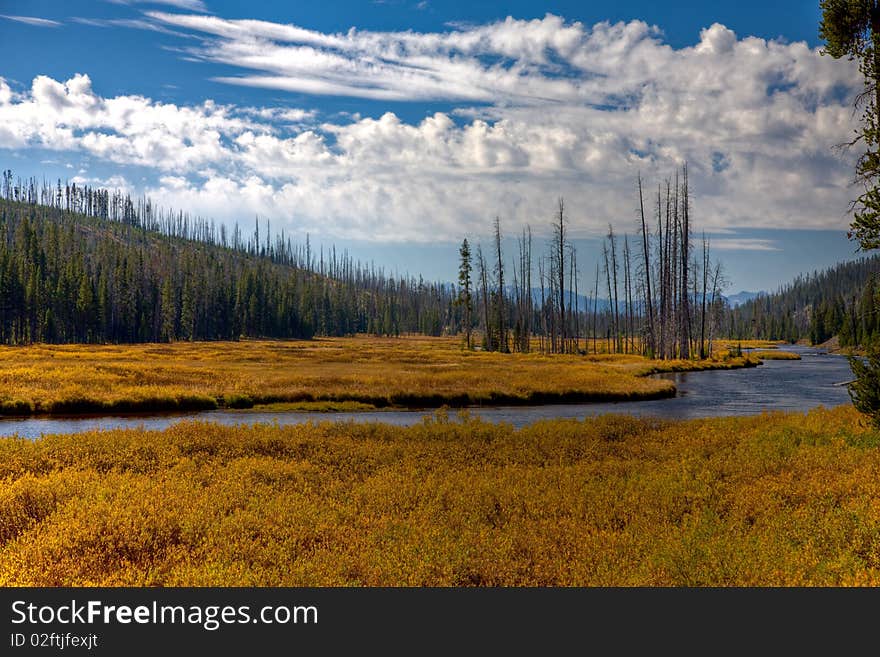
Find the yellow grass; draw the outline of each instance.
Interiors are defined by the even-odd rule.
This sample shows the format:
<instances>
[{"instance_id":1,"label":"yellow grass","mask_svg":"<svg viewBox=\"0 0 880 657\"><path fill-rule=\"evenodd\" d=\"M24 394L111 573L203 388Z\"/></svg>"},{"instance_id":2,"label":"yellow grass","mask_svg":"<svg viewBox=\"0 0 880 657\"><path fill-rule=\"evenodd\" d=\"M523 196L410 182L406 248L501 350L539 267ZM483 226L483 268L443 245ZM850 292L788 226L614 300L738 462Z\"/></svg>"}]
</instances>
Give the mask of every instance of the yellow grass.
<instances>
[{"instance_id":1,"label":"yellow grass","mask_svg":"<svg viewBox=\"0 0 880 657\"><path fill-rule=\"evenodd\" d=\"M725 339L723 340L717 340L716 343L723 345L724 348L729 349L734 349L738 346L744 349L748 348L753 349L776 349L781 345L787 344L785 341L775 341L751 339L739 340L731 340Z\"/></svg>"},{"instance_id":2,"label":"yellow grass","mask_svg":"<svg viewBox=\"0 0 880 657\"><path fill-rule=\"evenodd\" d=\"M291 585L504 585L722 585L880 585L880 434L862 425L852 407L808 413L674 422L609 416L583 421L546 421L521 430L440 415L410 429L377 424L230 427L188 422L161 432L126 430L46 437L36 441L0 439L0 585Z\"/></svg>"},{"instance_id":3,"label":"yellow grass","mask_svg":"<svg viewBox=\"0 0 880 657\"><path fill-rule=\"evenodd\" d=\"M780 350L757 350L750 352L750 355L761 360L801 360L801 356L793 352Z\"/></svg>"},{"instance_id":4,"label":"yellow grass","mask_svg":"<svg viewBox=\"0 0 880 657\"><path fill-rule=\"evenodd\" d=\"M341 403L372 407L426 407L647 399L674 395L674 385L668 381L644 377L649 373L749 365L759 361L725 356L707 361L649 361L638 356L505 354L463 351L457 338L358 338L305 341L259 341L124 345L45 345L0 348L0 414L50 413L55 414L202 409L221 407L246 408L260 404L291 403L324 410Z\"/></svg>"}]
</instances>

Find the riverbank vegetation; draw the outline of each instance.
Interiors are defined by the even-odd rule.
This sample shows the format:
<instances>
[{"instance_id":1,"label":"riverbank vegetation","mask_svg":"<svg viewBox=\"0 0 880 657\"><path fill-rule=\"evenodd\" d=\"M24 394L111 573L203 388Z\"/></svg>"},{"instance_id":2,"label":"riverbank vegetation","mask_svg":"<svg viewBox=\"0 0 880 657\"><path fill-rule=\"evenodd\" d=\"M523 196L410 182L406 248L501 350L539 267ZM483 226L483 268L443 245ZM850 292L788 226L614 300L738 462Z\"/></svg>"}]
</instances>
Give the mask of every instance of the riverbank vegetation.
<instances>
[{"instance_id":1,"label":"riverbank vegetation","mask_svg":"<svg viewBox=\"0 0 880 657\"><path fill-rule=\"evenodd\" d=\"M413 336L405 338L328 338L305 341L182 342L167 344L119 345L38 345L0 348L0 413L8 415L175 411L219 408L248 408L255 405L280 403L307 404L323 409L340 404L358 404L359 408L463 406L485 404L524 404L649 399L674 395L673 382L645 377L656 372L742 367L759 363L752 357L734 358L723 352L705 361L669 361L657 363L635 355L596 354L586 355L500 354L462 349L458 339Z\"/></svg>"},{"instance_id":2,"label":"riverbank vegetation","mask_svg":"<svg viewBox=\"0 0 880 657\"><path fill-rule=\"evenodd\" d=\"M734 341L728 340L723 340L719 341L723 348L731 351L744 349L763 350L774 350L779 348L779 346L785 344L783 341L774 341L758 339L738 339Z\"/></svg>"},{"instance_id":3,"label":"riverbank vegetation","mask_svg":"<svg viewBox=\"0 0 880 657\"><path fill-rule=\"evenodd\" d=\"M851 406L830 410L679 422L621 416L539 422L521 430L440 413L411 428L369 424L227 427L206 423L182 423L161 432L118 430L0 442L0 585L183 585L500 586L633 585L663 586L880 585L880 433L864 424Z\"/></svg>"},{"instance_id":4,"label":"riverbank vegetation","mask_svg":"<svg viewBox=\"0 0 880 657\"><path fill-rule=\"evenodd\" d=\"M796 353L789 351L774 349L763 349L750 352L750 355L761 360L801 360L801 356Z\"/></svg>"}]
</instances>

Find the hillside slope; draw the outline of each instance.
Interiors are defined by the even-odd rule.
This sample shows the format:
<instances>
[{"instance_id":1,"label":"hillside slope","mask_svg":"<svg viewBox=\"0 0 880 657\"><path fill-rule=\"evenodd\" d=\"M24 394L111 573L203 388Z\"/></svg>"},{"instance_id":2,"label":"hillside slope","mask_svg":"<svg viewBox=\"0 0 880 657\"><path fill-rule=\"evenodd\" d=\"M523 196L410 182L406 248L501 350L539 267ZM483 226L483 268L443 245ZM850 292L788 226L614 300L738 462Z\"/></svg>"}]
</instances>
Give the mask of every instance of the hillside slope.
<instances>
[{"instance_id":1,"label":"hillside slope","mask_svg":"<svg viewBox=\"0 0 880 657\"><path fill-rule=\"evenodd\" d=\"M440 309L451 307L451 287L401 279L394 280L345 256L312 254L308 244L298 246L282 236L260 239L259 225L250 239L243 239L237 227L228 235L225 228L180 214L157 215L146 206L136 206L126 197L111 213L99 189L96 202L90 189L88 203L77 202L72 207L0 198L0 343L149 342L176 340L234 340L244 337L306 338L316 335L344 335L362 332L391 335L405 332L440 333L451 319Z\"/></svg>"},{"instance_id":2,"label":"hillside slope","mask_svg":"<svg viewBox=\"0 0 880 657\"><path fill-rule=\"evenodd\" d=\"M763 294L730 310L726 318L728 334L736 338L749 338L792 341L807 340L814 344L822 343L836 335L843 347L862 344L880 335L880 315L877 311L880 288L880 255L872 255L836 265L826 270L802 276L772 294Z\"/></svg>"}]
</instances>

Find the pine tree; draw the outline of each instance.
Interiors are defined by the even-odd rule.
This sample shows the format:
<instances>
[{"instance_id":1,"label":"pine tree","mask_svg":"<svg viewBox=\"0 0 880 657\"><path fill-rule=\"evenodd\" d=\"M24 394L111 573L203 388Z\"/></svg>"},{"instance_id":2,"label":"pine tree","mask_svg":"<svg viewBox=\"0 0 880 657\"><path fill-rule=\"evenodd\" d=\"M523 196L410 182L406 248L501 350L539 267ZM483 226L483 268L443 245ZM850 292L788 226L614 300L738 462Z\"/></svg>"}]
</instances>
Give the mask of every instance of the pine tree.
<instances>
[{"instance_id":1,"label":"pine tree","mask_svg":"<svg viewBox=\"0 0 880 657\"><path fill-rule=\"evenodd\" d=\"M870 421L876 428L880 429L880 346L872 345L868 350L866 359L863 361L859 356L849 356L849 363L856 379L848 385L849 394L856 409L869 417Z\"/></svg>"}]
</instances>

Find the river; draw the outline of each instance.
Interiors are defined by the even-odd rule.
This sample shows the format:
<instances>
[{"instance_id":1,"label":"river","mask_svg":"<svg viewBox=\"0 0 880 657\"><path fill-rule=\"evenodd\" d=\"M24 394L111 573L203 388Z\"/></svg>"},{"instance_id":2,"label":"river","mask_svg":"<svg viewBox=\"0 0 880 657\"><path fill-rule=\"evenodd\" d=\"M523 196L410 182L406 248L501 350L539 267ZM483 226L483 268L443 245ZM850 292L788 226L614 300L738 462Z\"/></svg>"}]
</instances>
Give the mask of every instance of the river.
<instances>
[{"instance_id":1,"label":"river","mask_svg":"<svg viewBox=\"0 0 880 657\"><path fill-rule=\"evenodd\" d=\"M848 387L837 384L853 379L847 358L799 346L784 346L785 350L793 351L801 355L801 360L768 360L756 368L656 375L674 381L678 392L674 398L647 401L529 406L469 408L470 413L491 422L505 422L520 427L540 419L579 418L606 413L624 413L633 415L683 419L716 416L758 414L766 410L805 411L821 405L828 407L849 403ZM410 425L419 422L431 410L328 413L241 411L217 410L175 415L106 416L98 417L36 417L0 419L0 436L16 435L32 439L44 434L73 433L93 430L144 426L149 429L163 429L182 420L197 419L231 425L262 422L285 425L314 421L376 421L399 425Z\"/></svg>"}]
</instances>

